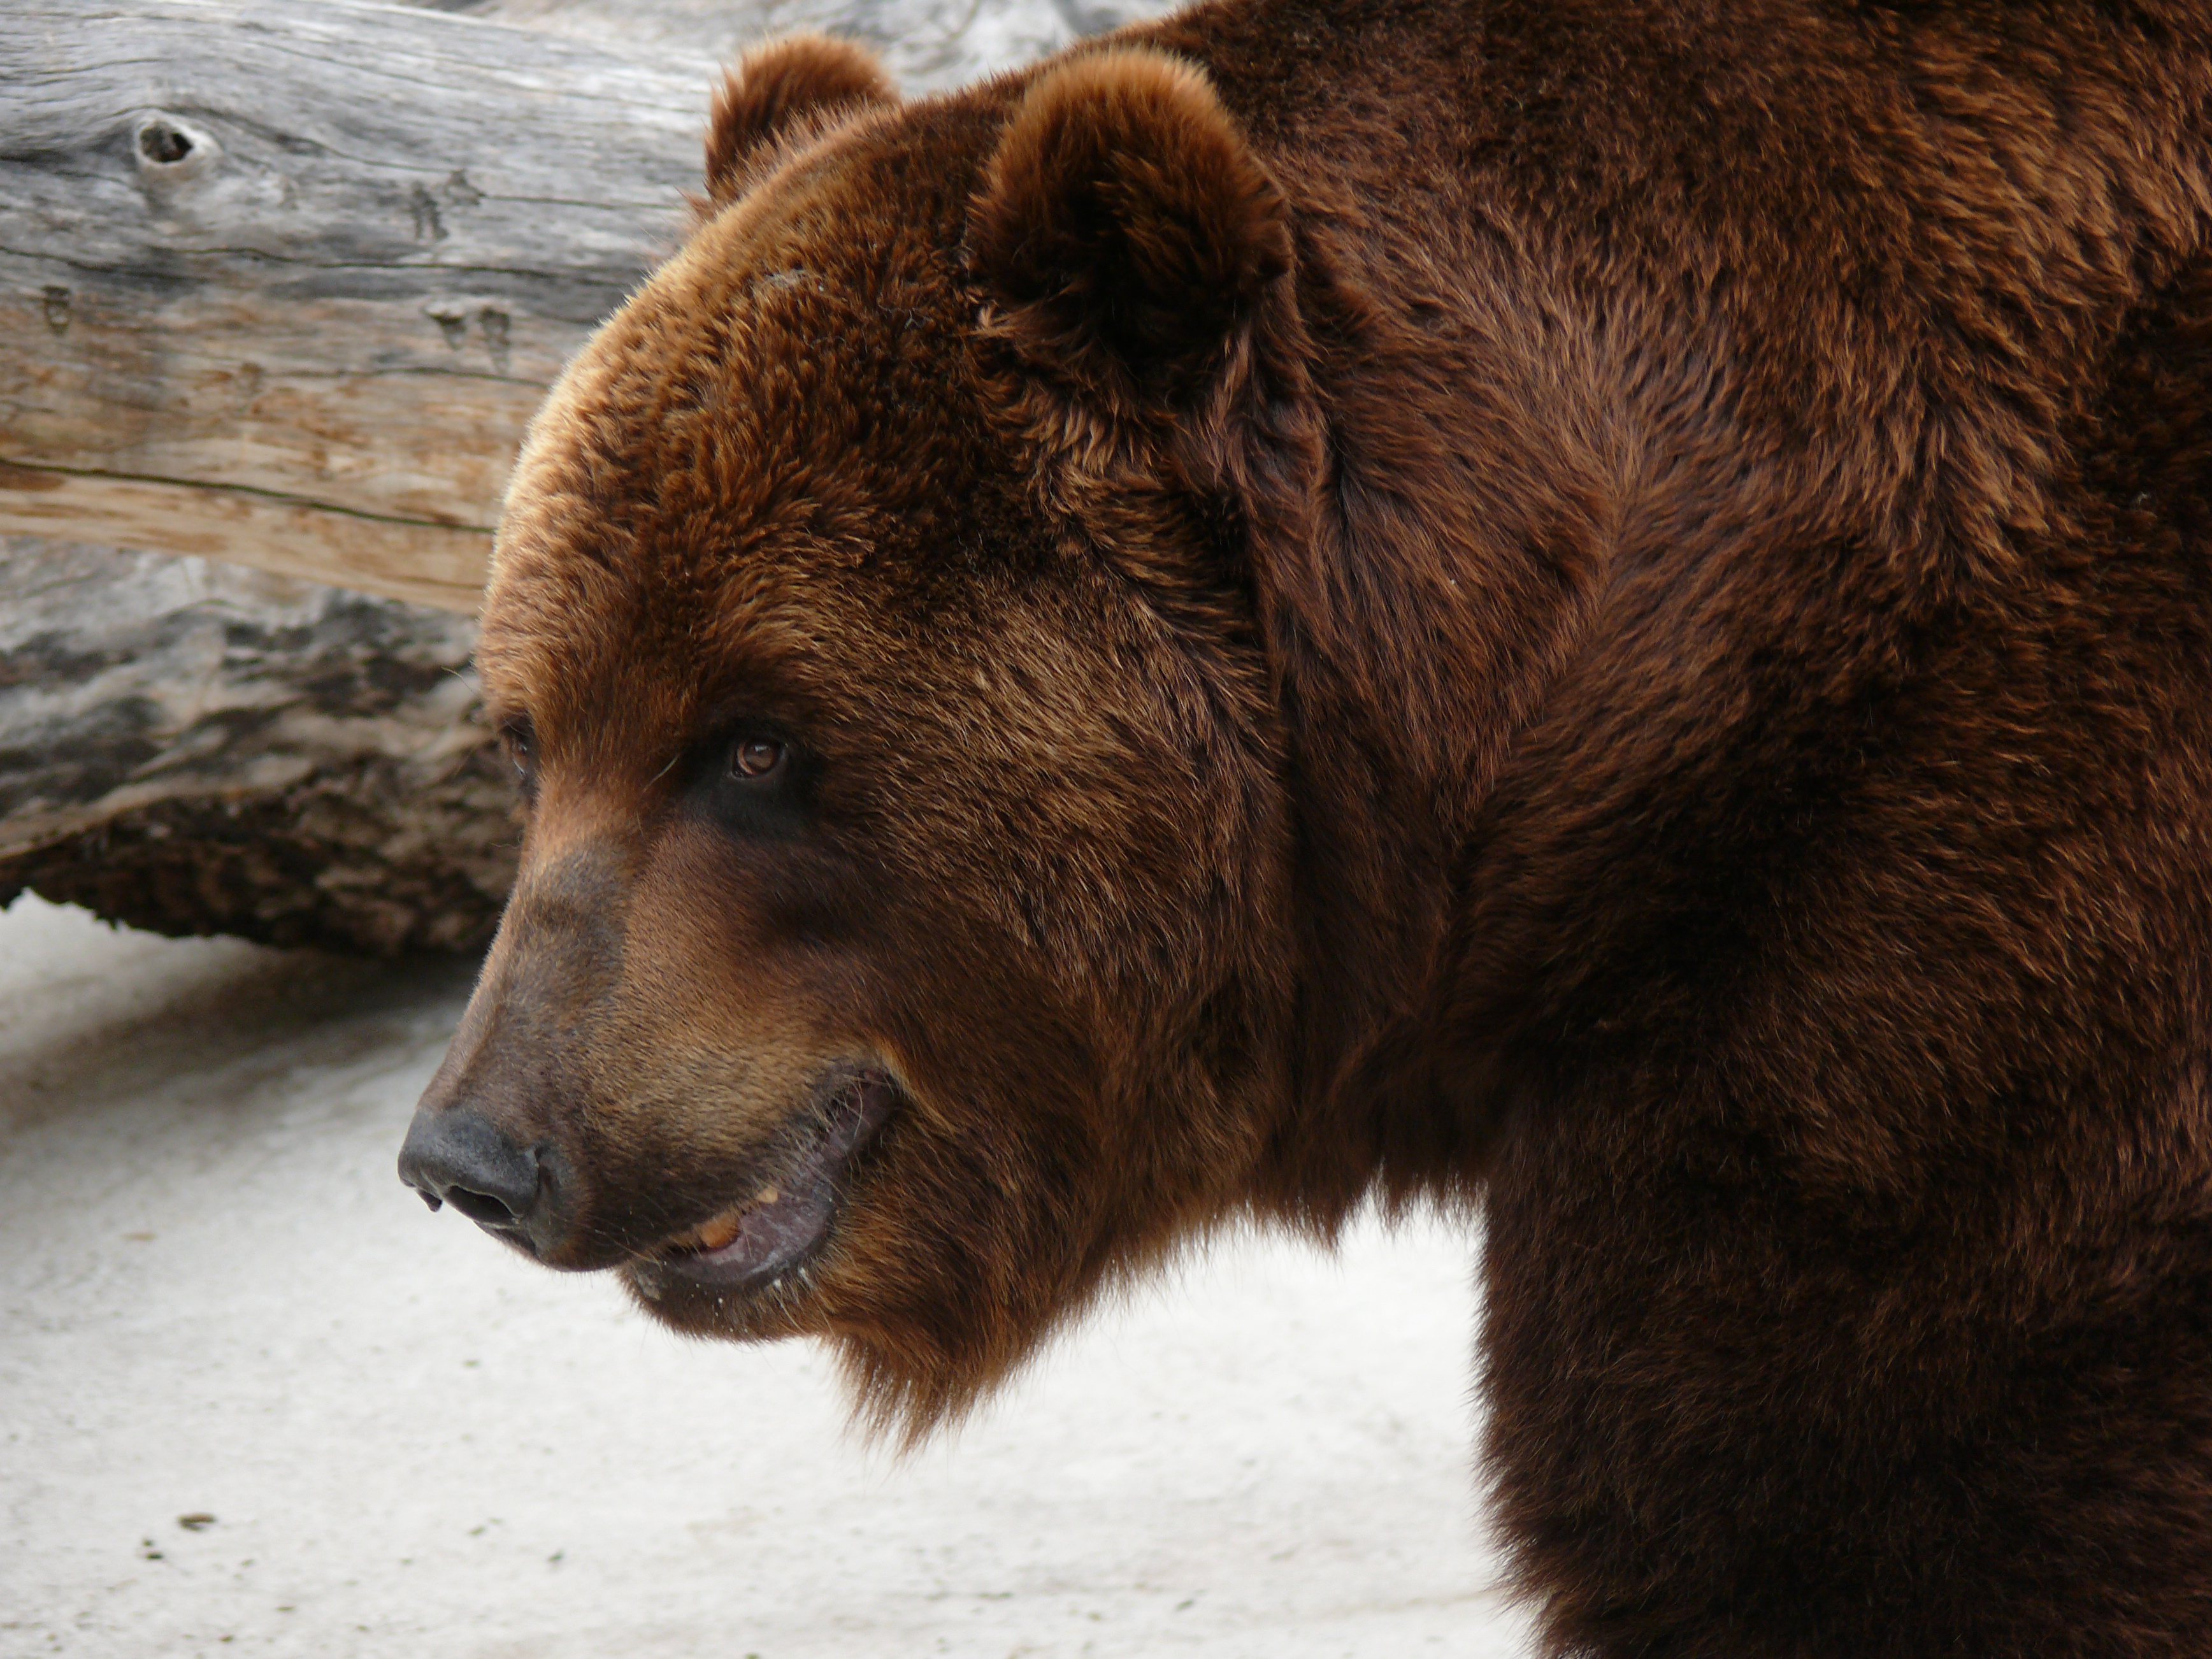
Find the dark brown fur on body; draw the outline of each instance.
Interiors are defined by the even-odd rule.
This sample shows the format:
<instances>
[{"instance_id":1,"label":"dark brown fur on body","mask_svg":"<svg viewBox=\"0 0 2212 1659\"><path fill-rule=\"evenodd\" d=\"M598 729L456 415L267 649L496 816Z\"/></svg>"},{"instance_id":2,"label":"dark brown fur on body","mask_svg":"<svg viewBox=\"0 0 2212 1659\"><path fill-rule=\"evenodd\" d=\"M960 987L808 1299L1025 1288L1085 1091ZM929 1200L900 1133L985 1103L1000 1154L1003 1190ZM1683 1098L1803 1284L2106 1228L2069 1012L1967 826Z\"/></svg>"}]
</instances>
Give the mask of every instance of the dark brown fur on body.
<instances>
[{"instance_id":1,"label":"dark brown fur on body","mask_svg":"<svg viewBox=\"0 0 2212 1659\"><path fill-rule=\"evenodd\" d=\"M1487 1461L1516 1567L1558 1651L1622 1656L2168 1656L2212 1648L2212 15L2188 5L1496 3L1452 8L1250 1L1203 8L945 100L897 106L848 51L788 44L740 70L717 109L708 210L690 246L600 334L542 413L509 495L481 656L533 795L517 896L426 1115L477 1113L543 1160L549 1205L527 1244L556 1267L621 1267L662 1317L703 1333L830 1337L872 1411L918 1430L963 1407L1106 1283L1224 1218L1271 1216L1328 1235L1368 1195L1483 1206ZM802 1263L743 1293L685 1279L669 1244L796 1181L863 1076L896 1103L835 1177L835 1224Z\"/></svg>"}]
</instances>

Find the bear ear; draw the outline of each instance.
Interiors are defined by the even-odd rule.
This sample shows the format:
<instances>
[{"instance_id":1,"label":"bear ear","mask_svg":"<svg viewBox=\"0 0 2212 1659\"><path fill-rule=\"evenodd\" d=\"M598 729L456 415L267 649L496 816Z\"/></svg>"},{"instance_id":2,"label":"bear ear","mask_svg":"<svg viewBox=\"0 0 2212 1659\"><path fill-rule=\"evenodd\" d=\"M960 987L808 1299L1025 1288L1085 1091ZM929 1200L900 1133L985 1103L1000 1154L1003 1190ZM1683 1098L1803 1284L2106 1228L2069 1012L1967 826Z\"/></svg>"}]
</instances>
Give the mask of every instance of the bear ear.
<instances>
[{"instance_id":1,"label":"bear ear","mask_svg":"<svg viewBox=\"0 0 2212 1659\"><path fill-rule=\"evenodd\" d=\"M801 125L830 112L896 104L898 94L872 52L854 43L815 33L802 33L773 41L748 52L726 76L715 94L706 145L706 172L710 201L718 207L735 200L750 185L755 166L770 146Z\"/></svg>"},{"instance_id":2,"label":"bear ear","mask_svg":"<svg viewBox=\"0 0 2212 1659\"><path fill-rule=\"evenodd\" d=\"M969 250L975 271L1002 307L1002 326L1027 359L1110 401L1188 406L1222 366L1265 289L1291 267L1289 233L1281 195L1199 69L1156 51L1132 47L1085 54L1048 71L1030 88L1008 122L971 207Z\"/></svg>"}]
</instances>

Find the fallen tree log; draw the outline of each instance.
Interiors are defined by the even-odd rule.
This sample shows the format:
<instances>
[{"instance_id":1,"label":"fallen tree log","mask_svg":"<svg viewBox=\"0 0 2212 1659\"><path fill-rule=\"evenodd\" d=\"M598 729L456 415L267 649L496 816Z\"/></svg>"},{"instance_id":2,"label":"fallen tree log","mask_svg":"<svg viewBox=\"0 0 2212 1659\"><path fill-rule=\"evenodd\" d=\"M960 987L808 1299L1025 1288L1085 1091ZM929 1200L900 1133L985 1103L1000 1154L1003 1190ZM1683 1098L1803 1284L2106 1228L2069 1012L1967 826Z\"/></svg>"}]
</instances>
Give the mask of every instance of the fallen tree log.
<instances>
[{"instance_id":1,"label":"fallen tree log","mask_svg":"<svg viewBox=\"0 0 2212 1659\"><path fill-rule=\"evenodd\" d=\"M0 903L24 887L145 927L374 951L475 947L493 927L513 866L513 788L489 740L467 666L474 611L504 474L530 412L565 358L680 234L708 81L696 61L661 69L592 46L428 12L318 0L115 0L97 9L28 0L0 13L0 528L155 550L160 557L16 535L0 543Z\"/></svg>"},{"instance_id":2,"label":"fallen tree log","mask_svg":"<svg viewBox=\"0 0 2212 1659\"><path fill-rule=\"evenodd\" d=\"M564 360L680 234L708 81L697 61L656 68L605 49L429 12L299 0L118 0L98 9L30 0L0 13L0 527L155 550L144 555L15 535L0 542L0 903L24 887L141 927L380 952L476 947L489 934L513 869L513 788L484 727L468 664L474 610L504 474L529 414Z\"/></svg>"},{"instance_id":3,"label":"fallen tree log","mask_svg":"<svg viewBox=\"0 0 2212 1659\"><path fill-rule=\"evenodd\" d=\"M94 18L77 0L22 0L0 10L0 529L227 559L463 611L474 609L505 473L530 413L565 359L678 238L697 173L707 80L588 45L431 11L315 0L105 0Z\"/></svg>"}]
</instances>

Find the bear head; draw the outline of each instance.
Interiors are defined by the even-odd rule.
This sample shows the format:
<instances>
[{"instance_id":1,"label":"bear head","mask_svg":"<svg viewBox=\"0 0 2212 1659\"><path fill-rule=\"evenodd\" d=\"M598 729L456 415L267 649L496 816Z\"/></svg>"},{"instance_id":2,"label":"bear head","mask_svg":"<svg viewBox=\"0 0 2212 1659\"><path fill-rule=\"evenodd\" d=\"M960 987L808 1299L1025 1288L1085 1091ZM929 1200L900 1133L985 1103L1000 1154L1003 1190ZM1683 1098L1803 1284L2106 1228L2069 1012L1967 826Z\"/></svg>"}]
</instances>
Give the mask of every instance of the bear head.
<instances>
[{"instance_id":1,"label":"bear head","mask_svg":"<svg viewBox=\"0 0 2212 1659\"><path fill-rule=\"evenodd\" d=\"M1280 196L1199 70L1159 52L1103 46L946 100L902 106L857 49L806 37L750 56L717 100L701 221L687 243L594 337L538 413L510 485L483 612L479 668L527 799L520 876L477 989L402 1154L404 1178L553 1267L617 1270L651 1313L684 1331L750 1339L811 1333L836 1341L866 1407L918 1429L975 1397L1106 1279L1244 1206L1286 1109L1292 981L1284 735L1245 554L1249 430L1291 402L1290 237Z\"/></svg>"}]
</instances>

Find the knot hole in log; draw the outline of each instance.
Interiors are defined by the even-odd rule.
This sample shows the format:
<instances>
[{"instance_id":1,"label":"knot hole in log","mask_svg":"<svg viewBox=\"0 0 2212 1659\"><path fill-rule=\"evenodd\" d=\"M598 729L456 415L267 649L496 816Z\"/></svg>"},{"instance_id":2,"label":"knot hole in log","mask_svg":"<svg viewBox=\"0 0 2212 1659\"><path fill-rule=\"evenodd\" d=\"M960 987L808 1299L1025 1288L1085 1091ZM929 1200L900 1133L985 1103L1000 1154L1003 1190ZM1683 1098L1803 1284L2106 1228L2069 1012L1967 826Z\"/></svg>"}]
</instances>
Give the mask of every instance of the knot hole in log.
<instances>
[{"instance_id":1,"label":"knot hole in log","mask_svg":"<svg viewBox=\"0 0 2212 1659\"><path fill-rule=\"evenodd\" d=\"M207 171L220 158L221 148L211 136L181 118L166 112L154 112L141 118L136 132L136 152L140 172L149 179L170 181L193 178Z\"/></svg>"},{"instance_id":2,"label":"knot hole in log","mask_svg":"<svg viewBox=\"0 0 2212 1659\"><path fill-rule=\"evenodd\" d=\"M148 160L157 164L168 165L182 161L192 150L191 137L166 122L156 120L148 124L139 131L140 151Z\"/></svg>"}]
</instances>

